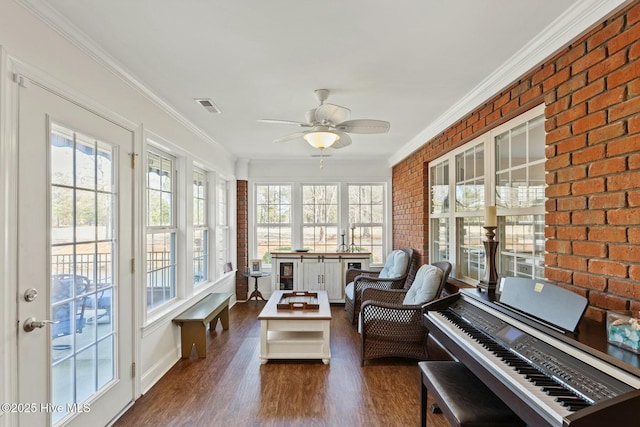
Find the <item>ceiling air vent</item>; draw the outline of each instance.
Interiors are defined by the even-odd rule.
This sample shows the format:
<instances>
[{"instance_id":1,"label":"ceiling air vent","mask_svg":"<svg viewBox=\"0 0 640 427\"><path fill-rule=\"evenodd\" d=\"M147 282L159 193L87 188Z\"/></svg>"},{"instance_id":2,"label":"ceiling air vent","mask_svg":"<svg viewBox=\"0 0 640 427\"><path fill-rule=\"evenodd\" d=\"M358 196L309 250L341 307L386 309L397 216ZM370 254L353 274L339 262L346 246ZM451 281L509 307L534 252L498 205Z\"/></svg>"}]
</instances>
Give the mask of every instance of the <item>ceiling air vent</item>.
<instances>
[{"instance_id":1,"label":"ceiling air vent","mask_svg":"<svg viewBox=\"0 0 640 427\"><path fill-rule=\"evenodd\" d=\"M211 113L216 114L221 114L221 110L217 107L211 99L207 98L198 98L194 100L204 108Z\"/></svg>"}]
</instances>

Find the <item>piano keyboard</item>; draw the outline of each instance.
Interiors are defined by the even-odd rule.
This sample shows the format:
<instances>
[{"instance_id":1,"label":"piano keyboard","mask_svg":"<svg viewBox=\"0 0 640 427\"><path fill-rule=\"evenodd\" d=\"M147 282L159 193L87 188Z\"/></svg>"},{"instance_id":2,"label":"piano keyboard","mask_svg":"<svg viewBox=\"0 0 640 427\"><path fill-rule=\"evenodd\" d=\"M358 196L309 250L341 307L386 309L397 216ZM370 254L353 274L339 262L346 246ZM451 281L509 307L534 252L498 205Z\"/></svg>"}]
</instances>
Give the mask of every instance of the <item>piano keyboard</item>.
<instances>
[{"instance_id":1,"label":"piano keyboard","mask_svg":"<svg viewBox=\"0 0 640 427\"><path fill-rule=\"evenodd\" d=\"M486 349L484 345L474 339L469 339L470 335L459 325L453 322L441 313L429 311L426 315L444 331L448 331L451 338L468 352L474 355L484 366L488 370L501 379L512 391L523 399L528 399L532 405L542 413L551 425L562 426L562 419L572 413L568 408L555 401L553 397L541 391L540 387L529 381L499 357Z\"/></svg>"},{"instance_id":2,"label":"piano keyboard","mask_svg":"<svg viewBox=\"0 0 640 427\"><path fill-rule=\"evenodd\" d=\"M425 308L423 321L429 332L482 379L530 425L553 427L580 425L615 425L625 426L636 425L637 415L640 404L640 377L598 356L598 352L586 351L580 345L576 346L571 338L536 327L529 321L523 322L502 306L498 308L490 301L483 301L482 295L471 292L462 292L433 303Z\"/></svg>"}]
</instances>

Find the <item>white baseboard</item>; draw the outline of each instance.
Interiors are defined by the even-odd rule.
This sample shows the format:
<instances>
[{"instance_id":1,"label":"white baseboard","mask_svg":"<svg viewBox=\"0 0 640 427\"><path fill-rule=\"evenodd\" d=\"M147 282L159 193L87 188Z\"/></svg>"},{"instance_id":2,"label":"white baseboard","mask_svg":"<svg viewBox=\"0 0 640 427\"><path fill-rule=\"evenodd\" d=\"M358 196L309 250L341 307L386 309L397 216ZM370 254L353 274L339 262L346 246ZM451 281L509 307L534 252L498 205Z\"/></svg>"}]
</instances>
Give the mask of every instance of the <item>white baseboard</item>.
<instances>
[{"instance_id":1,"label":"white baseboard","mask_svg":"<svg viewBox=\"0 0 640 427\"><path fill-rule=\"evenodd\" d=\"M168 353L157 359L156 363L149 369L142 373L140 383L141 394L145 394L154 384L166 374L181 357L180 349L179 347L174 349L174 351Z\"/></svg>"}]
</instances>

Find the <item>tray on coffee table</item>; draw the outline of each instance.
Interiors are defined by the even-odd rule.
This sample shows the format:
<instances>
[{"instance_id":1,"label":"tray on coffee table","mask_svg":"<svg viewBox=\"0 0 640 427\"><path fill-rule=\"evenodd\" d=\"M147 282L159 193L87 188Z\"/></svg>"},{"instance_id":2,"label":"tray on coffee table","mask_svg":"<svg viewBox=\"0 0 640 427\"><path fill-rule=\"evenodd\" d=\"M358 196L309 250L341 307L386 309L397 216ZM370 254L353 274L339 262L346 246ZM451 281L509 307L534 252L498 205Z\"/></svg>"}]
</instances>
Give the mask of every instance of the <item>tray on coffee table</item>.
<instances>
[{"instance_id":1,"label":"tray on coffee table","mask_svg":"<svg viewBox=\"0 0 640 427\"><path fill-rule=\"evenodd\" d=\"M277 305L277 310L319 310L318 294L316 292L300 291L295 291L293 292L283 293Z\"/></svg>"}]
</instances>

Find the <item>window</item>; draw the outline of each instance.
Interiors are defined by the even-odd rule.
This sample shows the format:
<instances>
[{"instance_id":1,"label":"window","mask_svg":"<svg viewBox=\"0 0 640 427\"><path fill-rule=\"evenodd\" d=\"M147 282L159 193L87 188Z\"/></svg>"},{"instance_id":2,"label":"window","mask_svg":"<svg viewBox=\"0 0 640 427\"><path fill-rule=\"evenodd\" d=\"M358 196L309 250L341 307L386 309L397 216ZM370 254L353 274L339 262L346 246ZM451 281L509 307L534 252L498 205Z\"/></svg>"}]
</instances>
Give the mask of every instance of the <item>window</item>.
<instances>
[{"instance_id":1,"label":"window","mask_svg":"<svg viewBox=\"0 0 640 427\"><path fill-rule=\"evenodd\" d=\"M388 246L389 232L384 220L387 214L388 204L386 187L389 183L350 183L339 179L332 183L320 182L293 182L285 184L257 183L252 185L253 192L251 196L255 203L251 225L253 229L250 258L262 260L263 267L271 268L271 251L288 251L298 248L302 248L317 252L337 252L343 241L341 234L344 233L344 242L349 251L371 252L371 263L380 265L384 264Z\"/></svg>"},{"instance_id":2,"label":"window","mask_svg":"<svg viewBox=\"0 0 640 427\"><path fill-rule=\"evenodd\" d=\"M506 215L500 224L500 234L502 238L500 257L501 272L505 275L534 278L544 278L544 214L545 192L545 145L544 116L539 116L498 134L495 138L496 156L496 206L502 209Z\"/></svg>"},{"instance_id":3,"label":"window","mask_svg":"<svg viewBox=\"0 0 640 427\"><path fill-rule=\"evenodd\" d=\"M372 263L383 263L385 254L383 253L384 229L384 212L385 208L384 187L382 184L350 184L348 187L348 206L350 229L351 234L349 240L353 234L353 240L350 245L355 245L356 250L367 251L372 252Z\"/></svg>"},{"instance_id":4,"label":"window","mask_svg":"<svg viewBox=\"0 0 640 427\"><path fill-rule=\"evenodd\" d=\"M155 150L148 150L147 155L146 200L147 240L146 245L147 277L147 308L151 309L175 297L176 293L176 236L177 232L175 208L176 201L175 186L175 159L169 155Z\"/></svg>"},{"instance_id":5,"label":"window","mask_svg":"<svg viewBox=\"0 0 640 427\"><path fill-rule=\"evenodd\" d=\"M257 257L263 259L263 265L271 265L271 261L270 252L278 250L292 250L292 185L258 184L255 188L256 192L255 196L256 200L256 239Z\"/></svg>"},{"instance_id":6,"label":"window","mask_svg":"<svg viewBox=\"0 0 640 427\"><path fill-rule=\"evenodd\" d=\"M484 217L479 215L484 213L485 199L485 173L484 166L485 158L484 143L479 143L468 148L455 156L455 201L456 227L459 268L458 272L461 278L474 281L481 279L485 268L484 251L482 243Z\"/></svg>"},{"instance_id":7,"label":"window","mask_svg":"<svg viewBox=\"0 0 640 427\"><path fill-rule=\"evenodd\" d=\"M302 185L303 234L302 244L304 248L319 252L335 252L339 244L337 237L338 233L338 185L324 185Z\"/></svg>"},{"instance_id":8,"label":"window","mask_svg":"<svg viewBox=\"0 0 640 427\"><path fill-rule=\"evenodd\" d=\"M448 261L451 259L450 250L451 245L449 232L450 228L450 213L449 202L450 198L449 173L449 159L444 160L430 168L431 193L430 208L430 227L432 238L430 241L430 246L431 262L444 261Z\"/></svg>"},{"instance_id":9,"label":"window","mask_svg":"<svg viewBox=\"0 0 640 427\"><path fill-rule=\"evenodd\" d=\"M229 237L229 205L228 201L229 193L229 182L223 179L219 179L216 187L217 189L217 216L216 214L217 226L216 234L217 238L216 245L217 254L216 261L218 277L221 277L226 271L226 265L230 262Z\"/></svg>"},{"instance_id":10,"label":"window","mask_svg":"<svg viewBox=\"0 0 640 427\"><path fill-rule=\"evenodd\" d=\"M545 156L544 107L540 106L512 120L458 149L432 162L429 167L430 205L430 262L449 260L455 265L453 276L474 285L483 277L485 268L485 254L482 242L485 238L484 221L484 205L496 205L498 216L497 239L500 243L499 247L498 272L503 275L537 278L544 277L544 246ZM448 203L453 196L455 204Z\"/></svg>"},{"instance_id":11,"label":"window","mask_svg":"<svg viewBox=\"0 0 640 427\"><path fill-rule=\"evenodd\" d=\"M205 171L198 169L194 169L193 172L193 284L196 285L206 282L209 278L208 260L209 256L209 237L207 199L207 175Z\"/></svg>"}]
</instances>

